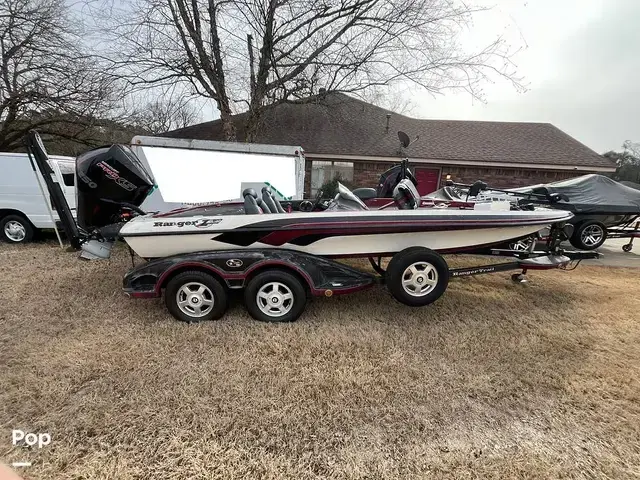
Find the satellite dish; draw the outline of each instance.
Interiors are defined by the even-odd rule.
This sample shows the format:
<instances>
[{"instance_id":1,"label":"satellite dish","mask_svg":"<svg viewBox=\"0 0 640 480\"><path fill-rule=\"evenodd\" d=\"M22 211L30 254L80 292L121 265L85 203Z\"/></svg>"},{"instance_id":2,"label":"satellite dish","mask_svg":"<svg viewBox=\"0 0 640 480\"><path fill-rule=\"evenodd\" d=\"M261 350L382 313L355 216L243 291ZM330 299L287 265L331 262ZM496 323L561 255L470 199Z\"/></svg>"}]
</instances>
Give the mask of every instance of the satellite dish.
<instances>
[{"instance_id":1,"label":"satellite dish","mask_svg":"<svg viewBox=\"0 0 640 480\"><path fill-rule=\"evenodd\" d=\"M406 133L402 131L398 131L398 137L403 148L407 148L411 142L410 138L409 137Z\"/></svg>"}]
</instances>

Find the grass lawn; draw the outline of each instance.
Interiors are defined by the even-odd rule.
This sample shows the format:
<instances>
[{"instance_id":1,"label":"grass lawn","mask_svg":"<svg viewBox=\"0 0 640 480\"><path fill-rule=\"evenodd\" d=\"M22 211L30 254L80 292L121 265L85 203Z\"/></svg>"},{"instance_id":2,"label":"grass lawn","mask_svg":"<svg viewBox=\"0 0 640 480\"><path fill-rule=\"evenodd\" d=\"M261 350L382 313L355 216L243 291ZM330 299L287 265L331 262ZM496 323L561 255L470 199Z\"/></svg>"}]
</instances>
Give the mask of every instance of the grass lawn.
<instances>
[{"instance_id":1,"label":"grass lawn","mask_svg":"<svg viewBox=\"0 0 640 480\"><path fill-rule=\"evenodd\" d=\"M132 300L121 294L121 277L131 263L122 249L110 262L81 262L49 242L19 247L0 244L0 461L33 461L33 466L20 471L28 479L163 479L336 478L387 479L410 478L640 478L640 270L584 266L573 272L531 272L529 284L513 284L506 273L452 280L446 295L429 307L414 309L397 304L383 288L341 297L314 299L298 322L286 325L264 324L251 320L240 305L233 305L223 320L193 325L181 324L170 317L160 300ZM11 429L51 433L52 443L39 451L11 446Z\"/></svg>"}]
</instances>

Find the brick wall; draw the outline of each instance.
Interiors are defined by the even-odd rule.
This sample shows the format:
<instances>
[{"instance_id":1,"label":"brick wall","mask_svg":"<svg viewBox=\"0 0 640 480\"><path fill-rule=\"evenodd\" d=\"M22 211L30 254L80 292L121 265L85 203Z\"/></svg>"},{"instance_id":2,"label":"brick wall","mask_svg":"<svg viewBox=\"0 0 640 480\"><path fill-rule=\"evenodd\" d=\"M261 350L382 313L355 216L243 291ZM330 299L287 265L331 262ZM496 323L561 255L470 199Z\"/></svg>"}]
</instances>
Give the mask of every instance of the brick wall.
<instances>
[{"instance_id":1,"label":"brick wall","mask_svg":"<svg viewBox=\"0 0 640 480\"><path fill-rule=\"evenodd\" d=\"M548 183L578 176L582 174L574 171L534 170L511 168L490 168L476 167L444 166L414 163L413 166L423 165L426 167L441 168L441 187L448 173L454 182L471 184L477 180L481 180L496 188L508 188L532 185L540 183ZM360 187L377 187L377 182L382 173L397 163L391 162L354 162L354 185ZM305 166L305 198L309 198L311 189L311 170L312 160L307 159Z\"/></svg>"},{"instance_id":2,"label":"brick wall","mask_svg":"<svg viewBox=\"0 0 640 480\"><path fill-rule=\"evenodd\" d=\"M451 175L451 179L455 182L470 184L477 180L481 180L496 188L507 188L527 186L542 183L548 183L556 181L575 177L583 174L572 171L538 170L534 170L510 168L452 167L442 166L442 173L441 184L445 181L447 173Z\"/></svg>"},{"instance_id":3,"label":"brick wall","mask_svg":"<svg viewBox=\"0 0 640 480\"><path fill-rule=\"evenodd\" d=\"M377 187L379 178L382 173L392 167L395 164L391 162L356 162L354 165L354 185L361 187L370 187L375 188Z\"/></svg>"}]
</instances>

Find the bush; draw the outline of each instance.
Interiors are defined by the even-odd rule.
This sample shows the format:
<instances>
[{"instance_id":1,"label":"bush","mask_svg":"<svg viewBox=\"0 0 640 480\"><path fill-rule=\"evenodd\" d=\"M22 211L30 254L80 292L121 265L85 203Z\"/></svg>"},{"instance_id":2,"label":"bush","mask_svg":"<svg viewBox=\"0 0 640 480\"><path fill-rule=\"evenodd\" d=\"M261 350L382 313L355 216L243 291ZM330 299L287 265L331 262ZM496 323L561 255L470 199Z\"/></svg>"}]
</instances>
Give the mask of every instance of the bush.
<instances>
[{"instance_id":1,"label":"bush","mask_svg":"<svg viewBox=\"0 0 640 480\"><path fill-rule=\"evenodd\" d=\"M338 183L341 183L349 189L353 189L353 183L348 180L344 179L340 173L336 173L333 178L324 182L320 188L323 191L322 198L333 199L338 192Z\"/></svg>"}]
</instances>

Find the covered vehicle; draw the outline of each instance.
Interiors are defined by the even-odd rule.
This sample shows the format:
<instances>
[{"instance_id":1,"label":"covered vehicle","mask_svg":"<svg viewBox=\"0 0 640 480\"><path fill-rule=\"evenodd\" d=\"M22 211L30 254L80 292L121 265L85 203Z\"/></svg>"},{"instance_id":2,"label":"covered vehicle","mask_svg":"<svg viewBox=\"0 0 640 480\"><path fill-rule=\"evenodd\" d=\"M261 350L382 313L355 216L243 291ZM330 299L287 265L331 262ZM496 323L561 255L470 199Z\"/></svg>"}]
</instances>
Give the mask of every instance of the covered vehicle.
<instances>
[{"instance_id":1,"label":"covered vehicle","mask_svg":"<svg viewBox=\"0 0 640 480\"><path fill-rule=\"evenodd\" d=\"M517 189L513 189L514 192L541 194L564 194L569 200L561 200L554 204L553 207L571 211L575 214L588 214L612 216L627 215L640 215L640 191L625 185L605 176L596 174L590 174L567 180Z\"/></svg>"},{"instance_id":2,"label":"covered vehicle","mask_svg":"<svg viewBox=\"0 0 640 480\"><path fill-rule=\"evenodd\" d=\"M632 230L631 225L640 215L640 190L625 185L605 176L596 174L590 174L570 179L556 182L506 190L494 190L483 188L473 190L481 181L471 186L452 183L424 198L434 201L455 202L475 202L505 200L520 205L544 205L552 208L570 211L575 215L570 223L574 225L574 231L570 241L576 247L582 249L595 249L603 244L608 235L623 237Z\"/></svg>"},{"instance_id":3,"label":"covered vehicle","mask_svg":"<svg viewBox=\"0 0 640 480\"><path fill-rule=\"evenodd\" d=\"M621 181L620 183L625 186L638 190L640 190L640 183L637 183L629 181Z\"/></svg>"},{"instance_id":4,"label":"covered vehicle","mask_svg":"<svg viewBox=\"0 0 640 480\"><path fill-rule=\"evenodd\" d=\"M575 215L571 222L575 227L571 242L575 247L585 249L595 249L602 245L610 232L611 227L615 227L615 233L619 234L621 229L630 228L631 224L640 216L640 191L625 185L605 176L596 174L590 174L567 180L514 190L523 193L529 193L549 195L556 194L562 195L567 200L560 200L550 205L553 208L571 211Z\"/></svg>"}]
</instances>

